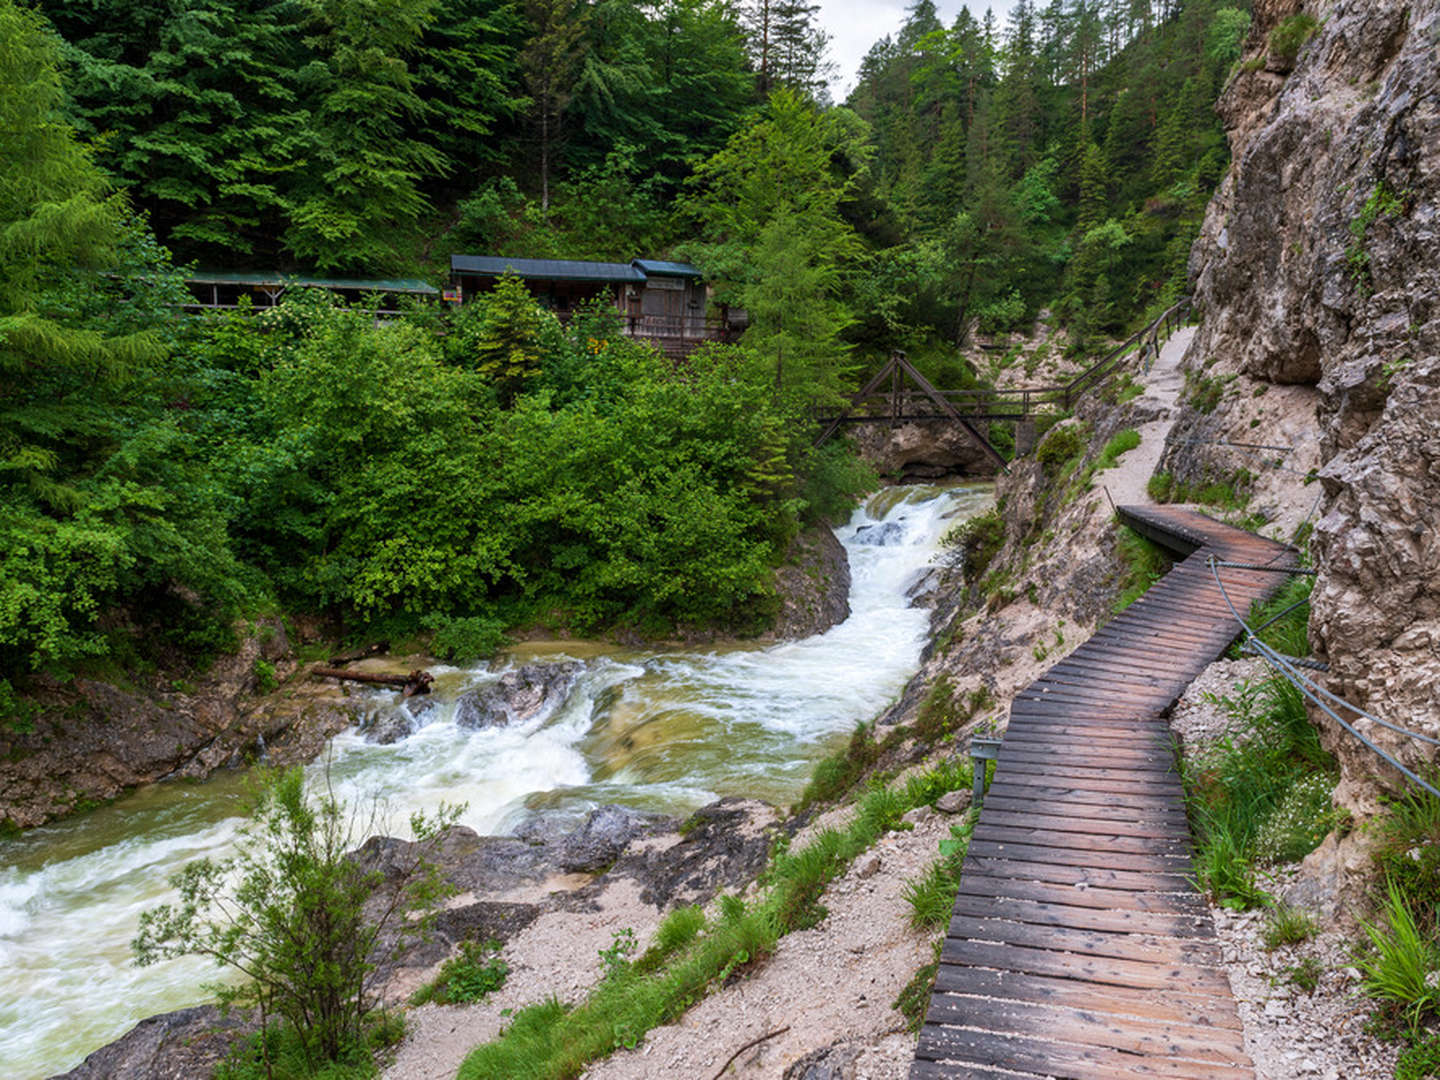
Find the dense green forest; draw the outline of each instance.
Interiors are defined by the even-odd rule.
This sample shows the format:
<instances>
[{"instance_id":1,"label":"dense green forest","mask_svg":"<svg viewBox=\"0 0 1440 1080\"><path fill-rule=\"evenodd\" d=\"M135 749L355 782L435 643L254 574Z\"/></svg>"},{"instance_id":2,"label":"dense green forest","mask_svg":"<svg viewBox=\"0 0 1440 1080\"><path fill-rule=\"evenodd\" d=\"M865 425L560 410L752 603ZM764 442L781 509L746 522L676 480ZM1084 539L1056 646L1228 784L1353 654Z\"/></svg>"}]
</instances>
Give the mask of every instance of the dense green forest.
<instances>
[{"instance_id":1,"label":"dense green forest","mask_svg":"<svg viewBox=\"0 0 1440 1080\"><path fill-rule=\"evenodd\" d=\"M0 1L0 478L0 711L16 712L26 678L106 660L134 667L224 649L239 614L277 608L326 614L353 632L430 630L459 655L492 646L502 628L530 621L588 631L624 623L659 633L681 622L757 628L773 608L768 573L802 523L837 514L870 478L842 445L815 453L808 418L893 347L904 347L948 381L969 377L953 348L975 322L985 332L1024 327L1042 305L1054 308L1080 349L1177 295L1200 212L1227 161L1213 102L1236 58L1249 16L1217 1L1057 0L1041 12L1022 1L1004 29L963 12L949 28L920 0L897 35L873 47L847 104L827 100L825 38L813 6L764 0L599 0L94 0L84 3ZM744 340L673 363L624 336L597 310L562 327L514 282L454 312L422 307L391 323L302 292L263 316L183 317L180 263L439 276L455 250L538 256L691 258L752 321Z\"/></svg>"}]
</instances>

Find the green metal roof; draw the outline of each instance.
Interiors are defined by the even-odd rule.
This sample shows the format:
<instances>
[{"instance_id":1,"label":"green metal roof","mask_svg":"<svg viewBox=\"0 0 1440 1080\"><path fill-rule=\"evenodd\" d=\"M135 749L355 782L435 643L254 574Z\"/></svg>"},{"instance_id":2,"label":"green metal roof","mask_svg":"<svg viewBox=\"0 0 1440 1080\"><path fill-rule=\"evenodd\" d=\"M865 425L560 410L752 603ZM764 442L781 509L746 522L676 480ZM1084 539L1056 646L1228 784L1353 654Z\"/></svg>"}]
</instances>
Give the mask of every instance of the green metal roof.
<instances>
[{"instance_id":1,"label":"green metal roof","mask_svg":"<svg viewBox=\"0 0 1440 1080\"><path fill-rule=\"evenodd\" d=\"M198 271L186 276L186 283L248 286L270 288L297 288L304 287L428 295L439 295L440 289L418 279L358 279L326 278L268 272Z\"/></svg>"},{"instance_id":2,"label":"green metal roof","mask_svg":"<svg viewBox=\"0 0 1440 1080\"><path fill-rule=\"evenodd\" d=\"M498 277L510 271L527 280L562 280L592 282L644 283L645 273L630 264L572 260L531 259L490 256L452 255L451 260L452 273L491 277Z\"/></svg>"},{"instance_id":3,"label":"green metal roof","mask_svg":"<svg viewBox=\"0 0 1440 1080\"><path fill-rule=\"evenodd\" d=\"M688 263L655 260L635 259L631 263L647 275L664 276L674 276L698 278L702 275L698 268Z\"/></svg>"}]
</instances>

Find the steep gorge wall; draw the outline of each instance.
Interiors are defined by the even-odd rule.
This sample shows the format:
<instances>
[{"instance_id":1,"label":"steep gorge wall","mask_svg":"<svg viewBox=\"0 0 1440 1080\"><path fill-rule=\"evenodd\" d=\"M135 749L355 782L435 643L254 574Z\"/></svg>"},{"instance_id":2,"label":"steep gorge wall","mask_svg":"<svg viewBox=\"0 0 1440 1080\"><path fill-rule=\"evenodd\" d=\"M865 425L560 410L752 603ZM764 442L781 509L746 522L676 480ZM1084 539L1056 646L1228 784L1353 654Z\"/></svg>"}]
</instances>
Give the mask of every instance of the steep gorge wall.
<instances>
[{"instance_id":1,"label":"steep gorge wall","mask_svg":"<svg viewBox=\"0 0 1440 1080\"><path fill-rule=\"evenodd\" d=\"M1312 600L1311 642L1329 661L1331 690L1387 719L1440 736L1440 296L1440 3L1365 0L1303 5L1320 25L1292 62L1268 53L1270 30L1301 9L1293 0L1259 2L1245 64L1219 102L1232 144L1232 170L1212 202L1191 262L1195 296L1205 316L1188 360L1196 378L1232 376L1263 402L1265 393L1313 395L1317 426L1303 469L1315 468L1320 482L1312 548L1320 573ZM1243 393L1229 392L1213 416L1192 415L1173 431L1163 467L1189 473L1234 463L1217 448L1195 448L1199 429L1235 438L1237 416L1245 415L1255 443L1276 440ZM1362 811L1398 779L1330 721L1317 716L1345 771L1340 801ZM1363 724L1369 736L1414 766L1433 756L1433 747Z\"/></svg>"}]
</instances>

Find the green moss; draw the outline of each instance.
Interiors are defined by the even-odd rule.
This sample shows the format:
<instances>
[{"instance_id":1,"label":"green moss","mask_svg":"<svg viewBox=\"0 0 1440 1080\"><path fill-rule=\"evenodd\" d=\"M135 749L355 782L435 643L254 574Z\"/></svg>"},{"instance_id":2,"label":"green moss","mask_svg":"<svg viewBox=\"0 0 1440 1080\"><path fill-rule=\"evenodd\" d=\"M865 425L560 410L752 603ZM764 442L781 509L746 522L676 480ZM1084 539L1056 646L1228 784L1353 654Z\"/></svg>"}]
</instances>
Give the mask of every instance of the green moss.
<instances>
[{"instance_id":1,"label":"green moss","mask_svg":"<svg viewBox=\"0 0 1440 1080\"><path fill-rule=\"evenodd\" d=\"M962 575L967 584L974 584L986 571L1003 544L1005 535L1005 523L998 507L993 507L984 513L973 516L947 532L943 542L946 546L960 551L962 559Z\"/></svg>"},{"instance_id":2,"label":"green moss","mask_svg":"<svg viewBox=\"0 0 1440 1080\"><path fill-rule=\"evenodd\" d=\"M1288 69L1293 66L1301 49L1317 32L1320 24L1315 18L1307 13L1302 12L1284 19L1271 30L1268 40L1268 50L1271 61Z\"/></svg>"},{"instance_id":3,"label":"green moss","mask_svg":"<svg viewBox=\"0 0 1440 1080\"><path fill-rule=\"evenodd\" d=\"M1404 211L1403 198L1387 188L1382 180L1372 191L1355 219L1348 226L1352 239L1346 250L1346 262L1349 275L1362 296L1368 296L1373 288L1370 264L1370 254L1367 246L1369 230L1381 217L1395 217Z\"/></svg>"},{"instance_id":4,"label":"green moss","mask_svg":"<svg viewBox=\"0 0 1440 1080\"><path fill-rule=\"evenodd\" d=\"M1087 432L1084 425L1067 425L1051 429L1036 447L1036 457L1046 478L1054 481L1064 476L1083 453L1086 445Z\"/></svg>"}]
</instances>

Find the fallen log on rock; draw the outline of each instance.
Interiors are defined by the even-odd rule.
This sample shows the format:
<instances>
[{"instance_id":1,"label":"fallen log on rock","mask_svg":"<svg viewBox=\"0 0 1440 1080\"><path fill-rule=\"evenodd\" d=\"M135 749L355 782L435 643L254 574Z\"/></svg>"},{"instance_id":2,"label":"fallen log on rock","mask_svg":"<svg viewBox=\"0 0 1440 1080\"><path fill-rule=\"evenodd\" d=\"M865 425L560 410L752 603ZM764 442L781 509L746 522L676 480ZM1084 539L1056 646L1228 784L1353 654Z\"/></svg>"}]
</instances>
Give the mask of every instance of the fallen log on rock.
<instances>
[{"instance_id":1,"label":"fallen log on rock","mask_svg":"<svg viewBox=\"0 0 1440 1080\"><path fill-rule=\"evenodd\" d=\"M405 698L429 693L433 682L433 677L428 671L420 670L411 671L408 675L391 675L334 668L316 667L312 673L317 676L377 685L401 687Z\"/></svg>"}]
</instances>

